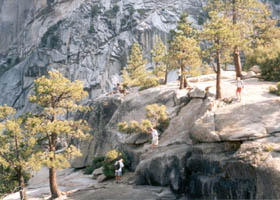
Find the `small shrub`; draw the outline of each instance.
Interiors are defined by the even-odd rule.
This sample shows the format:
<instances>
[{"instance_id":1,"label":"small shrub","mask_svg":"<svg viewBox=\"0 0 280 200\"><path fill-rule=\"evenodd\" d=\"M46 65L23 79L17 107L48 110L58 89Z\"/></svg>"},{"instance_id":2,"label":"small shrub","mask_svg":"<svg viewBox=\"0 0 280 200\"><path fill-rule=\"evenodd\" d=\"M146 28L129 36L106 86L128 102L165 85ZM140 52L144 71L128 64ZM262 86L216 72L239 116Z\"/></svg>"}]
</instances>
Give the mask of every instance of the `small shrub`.
<instances>
[{"instance_id":1,"label":"small shrub","mask_svg":"<svg viewBox=\"0 0 280 200\"><path fill-rule=\"evenodd\" d=\"M103 171L104 175L108 178L112 178L115 177L115 167L114 165L117 160L122 157L123 159L126 158L122 156L122 153L117 151L118 150L112 149L114 150L110 150L106 155L106 157L103 163ZM124 165L126 165L125 160L124 161Z\"/></svg>"},{"instance_id":2,"label":"small shrub","mask_svg":"<svg viewBox=\"0 0 280 200\"><path fill-rule=\"evenodd\" d=\"M99 6L97 5L93 5L91 11L91 17L93 18L99 15L100 13L101 15L101 11Z\"/></svg>"},{"instance_id":3,"label":"small shrub","mask_svg":"<svg viewBox=\"0 0 280 200\"><path fill-rule=\"evenodd\" d=\"M120 122L118 125L119 131L123 132L124 133L130 134L136 132L141 132L141 128L138 122L134 120L131 120L129 123L129 124L126 122Z\"/></svg>"},{"instance_id":4,"label":"small shrub","mask_svg":"<svg viewBox=\"0 0 280 200\"><path fill-rule=\"evenodd\" d=\"M5 195L6 194L13 192L18 191L18 183L16 174L15 170L10 168L6 168L2 166L0 166L0 199L2 199L1 197ZM29 173L25 172L24 173L24 178L26 184L31 177L31 176Z\"/></svg>"},{"instance_id":5,"label":"small shrub","mask_svg":"<svg viewBox=\"0 0 280 200\"><path fill-rule=\"evenodd\" d=\"M88 31L88 33L94 33L95 31L94 27L95 26L91 25Z\"/></svg>"},{"instance_id":6,"label":"small shrub","mask_svg":"<svg viewBox=\"0 0 280 200\"><path fill-rule=\"evenodd\" d=\"M159 78L155 77L150 77L146 79L145 80L143 84L140 88L139 91L141 91L149 88L158 86L159 84Z\"/></svg>"},{"instance_id":7,"label":"small shrub","mask_svg":"<svg viewBox=\"0 0 280 200\"><path fill-rule=\"evenodd\" d=\"M104 175L108 178L112 178L115 177L115 172L114 163L112 160L111 162L105 161L103 167L103 171Z\"/></svg>"},{"instance_id":8,"label":"small shrub","mask_svg":"<svg viewBox=\"0 0 280 200\"><path fill-rule=\"evenodd\" d=\"M275 86L269 86L269 93L276 94L277 90L277 87Z\"/></svg>"},{"instance_id":9,"label":"small shrub","mask_svg":"<svg viewBox=\"0 0 280 200\"><path fill-rule=\"evenodd\" d=\"M84 171L84 174L92 174L92 173L94 170L99 168L103 166L103 161L104 163L105 157L103 156L99 156L101 157L97 157L93 158L92 164L91 165L86 167Z\"/></svg>"},{"instance_id":10,"label":"small shrub","mask_svg":"<svg viewBox=\"0 0 280 200\"><path fill-rule=\"evenodd\" d=\"M276 86L278 91L280 91L280 82L278 82Z\"/></svg>"},{"instance_id":11,"label":"small shrub","mask_svg":"<svg viewBox=\"0 0 280 200\"><path fill-rule=\"evenodd\" d=\"M146 119L145 119L141 121L141 131L142 133L146 133L147 135L148 131L148 128L152 128L153 126L151 121Z\"/></svg>"},{"instance_id":12,"label":"small shrub","mask_svg":"<svg viewBox=\"0 0 280 200\"><path fill-rule=\"evenodd\" d=\"M275 85L277 86L269 86L269 93L270 93L280 96L280 82L279 82Z\"/></svg>"},{"instance_id":13,"label":"small shrub","mask_svg":"<svg viewBox=\"0 0 280 200\"><path fill-rule=\"evenodd\" d=\"M121 155L121 153L120 153L114 149L110 151L106 154L105 162L106 161L110 161L108 162L118 159Z\"/></svg>"},{"instance_id":14,"label":"small shrub","mask_svg":"<svg viewBox=\"0 0 280 200\"><path fill-rule=\"evenodd\" d=\"M139 122L133 120L128 123L129 122L120 122L118 125L119 131L125 133L129 134L134 133L148 133L147 129L150 127L154 127L160 131L163 132L169 125L169 117L166 111L166 107L163 105L152 104L147 106L146 107L146 117L149 119L143 119L139 125Z\"/></svg>"},{"instance_id":15,"label":"small shrub","mask_svg":"<svg viewBox=\"0 0 280 200\"><path fill-rule=\"evenodd\" d=\"M113 18L117 16L117 14L119 11L119 6L117 5L115 5L112 9L105 12L105 16L109 18Z\"/></svg>"},{"instance_id":16,"label":"small shrub","mask_svg":"<svg viewBox=\"0 0 280 200\"><path fill-rule=\"evenodd\" d=\"M88 175L92 174L93 170L94 172L93 166L87 166L84 170L84 174Z\"/></svg>"},{"instance_id":17,"label":"small shrub","mask_svg":"<svg viewBox=\"0 0 280 200\"><path fill-rule=\"evenodd\" d=\"M272 152L274 150L273 146L269 145L265 147L265 151L270 152Z\"/></svg>"}]
</instances>

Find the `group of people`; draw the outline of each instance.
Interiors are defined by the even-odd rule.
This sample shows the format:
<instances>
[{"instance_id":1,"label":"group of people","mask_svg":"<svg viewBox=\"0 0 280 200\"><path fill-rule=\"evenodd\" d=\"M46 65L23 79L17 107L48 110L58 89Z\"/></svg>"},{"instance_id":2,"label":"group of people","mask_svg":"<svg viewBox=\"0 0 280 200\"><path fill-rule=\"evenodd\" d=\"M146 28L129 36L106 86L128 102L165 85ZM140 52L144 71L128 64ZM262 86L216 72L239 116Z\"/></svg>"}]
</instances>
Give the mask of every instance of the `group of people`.
<instances>
[{"instance_id":1,"label":"group of people","mask_svg":"<svg viewBox=\"0 0 280 200\"><path fill-rule=\"evenodd\" d=\"M118 83L117 83L116 87L113 88L113 94L119 93L124 94L126 94L126 89Z\"/></svg>"}]
</instances>

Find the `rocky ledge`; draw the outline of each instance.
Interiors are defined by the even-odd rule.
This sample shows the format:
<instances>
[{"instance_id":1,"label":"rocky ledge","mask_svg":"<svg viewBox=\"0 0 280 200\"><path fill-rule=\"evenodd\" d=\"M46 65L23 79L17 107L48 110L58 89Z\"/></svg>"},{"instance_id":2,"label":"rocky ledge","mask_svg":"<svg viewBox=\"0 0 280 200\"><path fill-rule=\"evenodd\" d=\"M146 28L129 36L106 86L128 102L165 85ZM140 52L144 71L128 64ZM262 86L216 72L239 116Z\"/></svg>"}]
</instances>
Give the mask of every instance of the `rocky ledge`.
<instances>
[{"instance_id":1,"label":"rocky ledge","mask_svg":"<svg viewBox=\"0 0 280 200\"><path fill-rule=\"evenodd\" d=\"M213 99L215 87L211 87L207 95L204 90L206 86L213 86L214 81L208 80L204 82L191 83L193 90L177 90L177 83L173 82L167 85L149 89L141 92L132 92L126 96L104 96L91 103L93 110L84 116L94 128L93 141L81 144L84 156L73 162L73 167L81 168L90 163L93 156L103 155L109 150L115 148L126 152L130 161L130 169L135 172L134 183L138 185L145 185L169 187L177 197L201 199L273 199L280 198L280 191L276 184L280 178L279 172L280 168L279 152L280 128L279 124L280 118L280 98L269 94L267 88L270 83L260 81L256 79L246 79L243 99L240 103L234 99L235 87L233 77L227 77L223 82L223 93L226 98L232 98L231 103ZM145 106L152 103L162 104L166 106L171 119L169 127L160 135L160 144L156 150L152 150L147 139L138 135L128 136L119 132L117 128L117 122L144 119Z\"/></svg>"}]
</instances>

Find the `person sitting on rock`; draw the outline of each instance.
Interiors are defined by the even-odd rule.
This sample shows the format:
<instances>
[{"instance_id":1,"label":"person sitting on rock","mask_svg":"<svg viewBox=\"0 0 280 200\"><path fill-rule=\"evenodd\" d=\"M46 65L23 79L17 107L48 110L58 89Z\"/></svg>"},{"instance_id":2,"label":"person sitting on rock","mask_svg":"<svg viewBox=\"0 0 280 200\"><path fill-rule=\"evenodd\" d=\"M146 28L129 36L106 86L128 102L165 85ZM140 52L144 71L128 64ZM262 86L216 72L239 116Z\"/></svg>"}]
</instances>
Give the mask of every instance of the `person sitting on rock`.
<instances>
[{"instance_id":1,"label":"person sitting on rock","mask_svg":"<svg viewBox=\"0 0 280 200\"><path fill-rule=\"evenodd\" d=\"M121 160L116 161L114 167L115 165L115 173L116 181L119 181L121 179L122 173L122 168L124 167L123 160L124 159L119 159Z\"/></svg>"},{"instance_id":2,"label":"person sitting on rock","mask_svg":"<svg viewBox=\"0 0 280 200\"><path fill-rule=\"evenodd\" d=\"M148 127L148 132L152 134L152 149L156 148L158 145L159 135L157 130L150 127L149 129Z\"/></svg>"}]
</instances>

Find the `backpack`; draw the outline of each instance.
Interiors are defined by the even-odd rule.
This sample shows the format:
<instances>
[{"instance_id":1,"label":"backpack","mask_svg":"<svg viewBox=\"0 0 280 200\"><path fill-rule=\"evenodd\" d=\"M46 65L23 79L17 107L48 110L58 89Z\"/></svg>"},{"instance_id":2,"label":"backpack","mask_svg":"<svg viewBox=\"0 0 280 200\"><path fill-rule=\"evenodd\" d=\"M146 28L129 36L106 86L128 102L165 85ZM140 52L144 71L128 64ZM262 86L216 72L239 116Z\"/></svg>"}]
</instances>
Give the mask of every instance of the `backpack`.
<instances>
[{"instance_id":1,"label":"backpack","mask_svg":"<svg viewBox=\"0 0 280 200\"><path fill-rule=\"evenodd\" d=\"M120 165L119 160L115 165L115 170L119 170L120 169Z\"/></svg>"}]
</instances>

